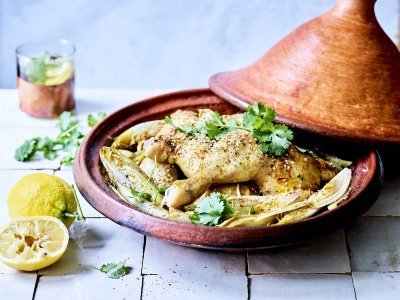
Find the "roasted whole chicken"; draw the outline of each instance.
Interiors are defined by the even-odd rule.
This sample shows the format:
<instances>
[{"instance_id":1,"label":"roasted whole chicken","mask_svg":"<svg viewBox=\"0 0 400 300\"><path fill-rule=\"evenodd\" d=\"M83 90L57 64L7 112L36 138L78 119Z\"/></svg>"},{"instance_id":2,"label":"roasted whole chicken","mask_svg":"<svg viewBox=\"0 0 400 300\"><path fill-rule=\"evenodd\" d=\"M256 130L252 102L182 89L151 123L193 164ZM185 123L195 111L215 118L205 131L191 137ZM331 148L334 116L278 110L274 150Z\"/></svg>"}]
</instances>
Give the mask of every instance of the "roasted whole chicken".
<instances>
[{"instance_id":1,"label":"roasted whole chicken","mask_svg":"<svg viewBox=\"0 0 400 300\"><path fill-rule=\"evenodd\" d=\"M203 225L214 225L230 227L280 224L310 216L330 205L332 209L346 197L351 178L351 171L347 167L350 163L343 160L342 166L320 157L310 151L296 146L291 142L292 131L283 125L274 125L267 114L273 114L261 106L254 106L252 111L241 114L221 116L210 109L203 109L196 112L179 110L169 116L165 121L159 120L139 124L126 131L115 140L111 148L104 147L100 155L109 176L111 186L121 197L148 212L166 218ZM141 184L137 184L136 179L117 160L137 169ZM218 221L207 213L207 209L219 211ZM159 191L153 195L146 191L146 184ZM156 205L157 209L149 209L149 201ZM128 188L121 192L121 184ZM128 178L128 182L117 178Z\"/></svg>"}]
</instances>

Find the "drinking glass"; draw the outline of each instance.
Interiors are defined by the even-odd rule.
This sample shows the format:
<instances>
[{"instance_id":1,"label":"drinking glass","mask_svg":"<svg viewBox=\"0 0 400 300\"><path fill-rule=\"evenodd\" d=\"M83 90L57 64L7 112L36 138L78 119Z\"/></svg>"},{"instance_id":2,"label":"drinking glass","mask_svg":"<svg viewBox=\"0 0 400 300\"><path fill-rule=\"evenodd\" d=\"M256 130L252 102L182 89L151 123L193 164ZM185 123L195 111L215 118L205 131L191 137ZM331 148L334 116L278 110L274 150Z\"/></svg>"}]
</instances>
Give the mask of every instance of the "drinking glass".
<instances>
[{"instance_id":1,"label":"drinking glass","mask_svg":"<svg viewBox=\"0 0 400 300\"><path fill-rule=\"evenodd\" d=\"M34 117L43 118L54 118L60 115L62 112L74 109L75 105L74 92L74 81L75 77L74 60L75 46L66 40L39 40L22 44L16 49L17 69L17 83L19 94L19 106L21 110Z\"/></svg>"}]
</instances>

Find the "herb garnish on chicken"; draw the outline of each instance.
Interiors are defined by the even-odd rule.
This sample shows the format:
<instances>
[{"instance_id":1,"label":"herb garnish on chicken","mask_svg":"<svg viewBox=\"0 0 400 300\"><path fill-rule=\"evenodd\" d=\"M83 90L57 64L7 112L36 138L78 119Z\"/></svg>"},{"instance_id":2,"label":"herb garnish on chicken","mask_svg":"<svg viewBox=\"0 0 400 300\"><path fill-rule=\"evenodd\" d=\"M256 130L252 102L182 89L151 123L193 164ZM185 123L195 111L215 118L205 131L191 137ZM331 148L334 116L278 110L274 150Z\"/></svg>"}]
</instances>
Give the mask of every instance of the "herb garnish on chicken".
<instances>
[{"instance_id":1,"label":"herb garnish on chicken","mask_svg":"<svg viewBox=\"0 0 400 300\"><path fill-rule=\"evenodd\" d=\"M237 130L244 130L250 132L256 138L260 145L262 152L272 156L279 156L283 154L288 150L292 140L293 140L293 132L286 125L274 123L276 115L275 111L261 103L257 103L248 107L247 111L243 114L243 125L238 125L236 119L230 119L229 121L225 122L220 114L214 111L210 113L210 119L200 121L193 126L185 124L179 125L175 125L170 117L167 116L164 120L166 124L169 124L185 134L192 134L199 133L205 135L211 139L218 140L230 132Z\"/></svg>"}]
</instances>

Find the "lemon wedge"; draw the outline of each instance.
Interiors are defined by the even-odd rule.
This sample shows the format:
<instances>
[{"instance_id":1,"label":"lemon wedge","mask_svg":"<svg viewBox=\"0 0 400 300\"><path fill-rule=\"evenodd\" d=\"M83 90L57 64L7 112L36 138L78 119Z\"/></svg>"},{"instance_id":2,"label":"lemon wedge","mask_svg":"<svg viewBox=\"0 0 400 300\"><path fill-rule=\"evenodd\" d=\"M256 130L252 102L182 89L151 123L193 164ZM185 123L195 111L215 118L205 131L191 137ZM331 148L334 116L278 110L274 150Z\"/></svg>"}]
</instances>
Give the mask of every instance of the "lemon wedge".
<instances>
[{"instance_id":1,"label":"lemon wedge","mask_svg":"<svg viewBox=\"0 0 400 300\"><path fill-rule=\"evenodd\" d=\"M46 267L56 262L64 253L67 247L69 239L68 230L62 221L54 217L46 216L37 216L11 220L0 229L0 261L13 268L24 271L35 271Z\"/></svg>"},{"instance_id":2,"label":"lemon wedge","mask_svg":"<svg viewBox=\"0 0 400 300\"><path fill-rule=\"evenodd\" d=\"M72 64L68 61L66 61L58 65L49 65L47 68L45 84L47 86L58 85L63 83L70 79L73 75L74 71Z\"/></svg>"}]
</instances>

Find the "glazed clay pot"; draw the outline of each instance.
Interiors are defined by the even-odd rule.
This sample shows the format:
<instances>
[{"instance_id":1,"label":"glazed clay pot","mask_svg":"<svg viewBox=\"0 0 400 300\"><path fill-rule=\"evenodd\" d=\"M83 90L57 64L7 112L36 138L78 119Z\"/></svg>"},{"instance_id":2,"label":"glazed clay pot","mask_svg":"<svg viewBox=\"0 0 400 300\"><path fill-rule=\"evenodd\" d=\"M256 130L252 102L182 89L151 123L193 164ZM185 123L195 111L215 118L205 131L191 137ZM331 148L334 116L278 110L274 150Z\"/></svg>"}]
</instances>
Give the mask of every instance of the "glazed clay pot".
<instances>
[{"instance_id":1,"label":"glazed clay pot","mask_svg":"<svg viewBox=\"0 0 400 300\"><path fill-rule=\"evenodd\" d=\"M144 121L162 119L178 109L195 110L202 108L208 108L218 111L223 114L231 114L237 112L238 108L230 104L207 89L182 91L158 96L132 104L110 115L101 121L87 136L80 147L74 162L74 179L79 190L86 200L97 210L105 216L117 223L143 234L186 246L204 248L235 251L250 250L288 245L315 238L344 227L351 223L355 218L361 215L376 201L382 185L382 175L383 169L379 156L375 151L364 149L353 154L353 163L352 168L353 176L348 198L335 209L324 211L312 217L283 225L238 228L228 228L201 226L164 219L147 214L130 205L116 195L108 185L106 173L99 156L100 147L109 146L112 142L111 137L115 137L134 125Z\"/></svg>"},{"instance_id":2,"label":"glazed clay pot","mask_svg":"<svg viewBox=\"0 0 400 300\"><path fill-rule=\"evenodd\" d=\"M218 95L242 107L254 102L263 102L277 111L280 121L292 126L314 133L377 144L388 143L397 145L400 141L400 52L378 24L374 12L375 0L339 0L336 6L326 13L302 25L283 39L252 65L236 71L216 74L209 81L210 88Z\"/></svg>"}]
</instances>

